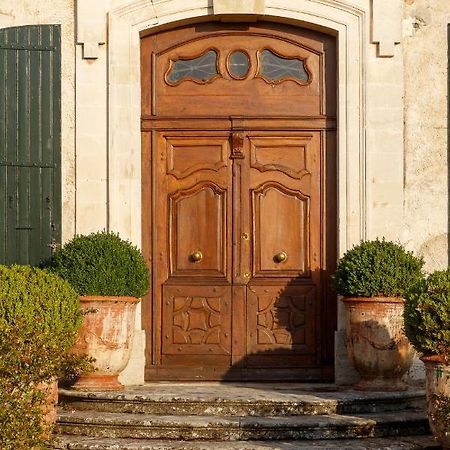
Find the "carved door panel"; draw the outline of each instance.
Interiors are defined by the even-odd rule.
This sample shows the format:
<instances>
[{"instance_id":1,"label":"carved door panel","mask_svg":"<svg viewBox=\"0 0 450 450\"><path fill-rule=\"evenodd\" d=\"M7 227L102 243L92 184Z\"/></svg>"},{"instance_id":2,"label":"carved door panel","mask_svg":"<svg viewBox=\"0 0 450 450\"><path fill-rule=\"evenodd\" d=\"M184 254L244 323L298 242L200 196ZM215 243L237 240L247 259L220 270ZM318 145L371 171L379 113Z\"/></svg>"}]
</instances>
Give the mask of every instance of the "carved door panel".
<instances>
[{"instance_id":1,"label":"carved door panel","mask_svg":"<svg viewBox=\"0 0 450 450\"><path fill-rule=\"evenodd\" d=\"M196 366L200 364L208 366L229 366L231 355L231 189L231 171L228 134L198 133L194 135L170 132L158 134L155 156L157 163L155 215L158 219L156 244L158 259L156 270L159 303L157 311L160 334L158 338L162 366Z\"/></svg>"},{"instance_id":2,"label":"carved door panel","mask_svg":"<svg viewBox=\"0 0 450 450\"><path fill-rule=\"evenodd\" d=\"M321 253L321 141L319 132L294 132L275 135L268 133L249 133L247 167L249 180L247 189L243 194L242 201L249 201L249 223L252 242L252 252L248 267L250 276L248 285L247 308L247 365L249 373L259 373L277 368L286 376L291 372L294 379L306 367L307 377L317 378L316 368L320 371L320 337L318 331L318 318L321 314L322 282L320 269Z\"/></svg>"}]
</instances>

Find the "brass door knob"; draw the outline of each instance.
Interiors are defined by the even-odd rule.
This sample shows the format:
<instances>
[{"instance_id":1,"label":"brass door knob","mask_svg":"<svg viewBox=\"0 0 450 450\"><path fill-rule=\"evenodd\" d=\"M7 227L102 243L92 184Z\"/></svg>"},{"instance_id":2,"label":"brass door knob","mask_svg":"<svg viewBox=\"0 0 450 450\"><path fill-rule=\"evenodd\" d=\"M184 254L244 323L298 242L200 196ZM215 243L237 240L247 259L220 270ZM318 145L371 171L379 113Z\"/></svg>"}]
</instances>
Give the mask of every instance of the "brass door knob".
<instances>
[{"instance_id":1,"label":"brass door knob","mask_svg":"<svg viewBox=\"0 0 450 450\"><path fill-rule=\"evenodd\" d=\"M284 262L286 261L288 256L286 252L282 251L278 253L274 256L274 261L278 263Z\"/></svg>"},{"instance_id":2,"label":"brass door knob","mask_svg":"<svg viewBox=\"0 0 450 450\"><path fill-rule=\"evenodd\" d=\"M190 256L190 260L193 262L198 262L202 260L203 256L202 252L198 250L196 251L194 251Z\"/></svg>"}]
</instances>

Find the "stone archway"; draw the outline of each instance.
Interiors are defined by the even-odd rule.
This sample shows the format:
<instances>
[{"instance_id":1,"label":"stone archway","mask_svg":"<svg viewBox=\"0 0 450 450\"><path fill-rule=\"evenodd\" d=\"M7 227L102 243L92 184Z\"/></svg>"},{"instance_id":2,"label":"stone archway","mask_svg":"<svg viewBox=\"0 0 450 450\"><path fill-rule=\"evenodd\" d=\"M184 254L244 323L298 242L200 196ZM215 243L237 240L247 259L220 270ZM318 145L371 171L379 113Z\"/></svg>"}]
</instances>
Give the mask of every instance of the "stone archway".
<instances>
[{"instance_id":1,"label":"stone archway","mask_svg":"<svg viewBox=\"0 0 450 450\"><path fill-rule=\"evenodd\" d=\"M266 20L282 22L319 30L336 36L338 44L338 143L338 255L364 238L379 235L395 236L402 220L400 214L386 227L382 208L399 209L403 203L403 187L400 167L396 174L386 178L380 165L372 166L372 156L383 156L383 152L395 148L392 154L398 167L402 165L402 140L403 110L397 106L401 100L401 80L403 67L395 46L399 38L392 35L392 27L384 27L385 37L380 30L380 20L373 28L373 42L380 42L388 36L392 45L371 45L369 38L371 19L389 17L393 24L399 11L384 13L381 0L297 0L233 2L225 0L197 0L188 4L180 0L153 1L137 0L112 10L108 14L109 39L108 44L108 226L137 243L141 243L141 193L140 102L140 33L151 28L157 30L191 22L206 21L211 18L227 21L256 20L263 15ZM336 366L336 382L347 382L353 377L345 358L344 323L341 310L338 315L336 361L343 366ZM143 379L144 358L143 353L143 331L135 347L135 357L122 378L133 383ZM387 103L380 106L376 100L387 89L390 93ZM377 175L382 179L381 189L373 189ZM368 115L377 122L368 126L366 119ZM384 189L389 189L389 202L383 196ZM140 316L136 326L140 330ZM391 139L386 140L386 129Z\"/></svg>"}]
</instances>

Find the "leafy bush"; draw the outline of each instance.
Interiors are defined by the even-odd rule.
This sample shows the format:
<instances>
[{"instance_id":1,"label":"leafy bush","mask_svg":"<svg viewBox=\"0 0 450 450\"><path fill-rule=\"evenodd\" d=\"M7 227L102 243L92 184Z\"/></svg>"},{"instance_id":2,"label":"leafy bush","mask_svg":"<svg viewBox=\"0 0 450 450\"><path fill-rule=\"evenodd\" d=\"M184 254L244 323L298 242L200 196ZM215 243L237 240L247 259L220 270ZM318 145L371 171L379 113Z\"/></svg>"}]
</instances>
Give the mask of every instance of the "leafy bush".
<instances>
[{"instance_id":1,"label":"leafy bush","mask_svg":"<svg viewBox=\"0 0 450 450\"><path fill-rule=\"evenodd\" d=\"M41 449L47 448L52 425L42 420L46 402L45 393L37 387L42 383L51 381L59 370L58 364L62 356L59 352L54 353L54 345L49 344L52 340L47 332L41 333L36 333L31 324L21 320L15 325L1 323L0 328L1 337L0 344L0 394L2 401L0 409L0 448L5 450L22 449L28 448Z\"/></svg>"},{"instance_id":2,"label":"leafy bush","mask_svg":"<svg viewBox=\"0 0 450 450\"><path fill-rule=\"evenodd\" d=\"M373 297L377 296L388 297L402 297L406 289L423 277L422 272L423 260L406 251L401 245L383 240L377 240L363 242L347 252L338 262L334 278L336 290L340 295L360 297Z\"/></svg>"},{"instance_id":3,"label":"leafy bush","mask_svg":"<svg viewBox=\"0 0 450 450\"><path fill-rule=\"evenodd\" d=\"M31 324L36 333L48 333L48 337L55 343L55 348L58 348L60 352L64 352L72 346L82 323L83 318L80 307L79 296L69 284L54 274L35 268L17 265L9 267L0 265L0 324L14 324L20 321L25 325Z\"/></svg>"},{"instance_id":4,"label":"leafy bush","mask_svg":"<svg viewBox=\"0 0 450 450\"><path fill-rule=\"evenodd\" d=\"M25 266L0 267L0 396L1 400L0 415L0 448L4 450L21 449L48 449L48 441L52 425L43 420L46 402L46 395L39 386L56 379L69 367L73 373L77 368L87 367L89 363L86 358L69 355L69 350L75 341L82 319L78 295L68 283L55 275L38 269Z\"/></svg>"},{"instance_id":5,"label":"leafy bush","mask_svg":"<svg viewBox=\"0 0 450 450\"><path fill-rule=\"evenodd\" d=\"M62 248L56 251L50 263L50 270L68 281L80 295L128 296L141 297L147 293L149 285L149 278L147 266L141 252L129 242L121 239L118 234L103 231L86 235L76 236Z\"/></svg>"},{"instance_id":6,"label":"leafy bush","mask_svg":"<svg viewBox=\"0 0 450 450\"><path fill-rule=\"evenodd\" d=\"M450 267L447 270L434 272L425 279L419 281L406 292L405 299L404 321L405 333L417 351L426 355L442 355L447 358L450 356Z\"/></svg>"}]
</instances>

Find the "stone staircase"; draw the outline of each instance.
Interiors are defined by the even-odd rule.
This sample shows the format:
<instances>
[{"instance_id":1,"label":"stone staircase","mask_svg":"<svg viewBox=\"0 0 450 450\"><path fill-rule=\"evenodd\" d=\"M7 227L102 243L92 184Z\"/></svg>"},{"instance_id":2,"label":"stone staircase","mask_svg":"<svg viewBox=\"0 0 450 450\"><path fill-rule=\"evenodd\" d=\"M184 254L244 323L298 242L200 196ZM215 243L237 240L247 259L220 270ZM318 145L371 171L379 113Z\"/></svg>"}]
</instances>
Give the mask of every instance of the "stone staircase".
<instances>
[{"instance_id":1,"label":"stone staircase","mask_svg":"<svg viewBox=\"0 0 450 450\"><path fill-rule=\"evenodd\" d=\"M424 408L424 391L414 389L404 392L363 393L330 385L301 384L203 383L153 383L128 389L122 393L100 392L81 393L69 390L60 390L60 407L57 429L60 438L56 448L78 450L225 450L326 449L440 449L429 433L428 424Z\"/></svg>"}]
</instances>

